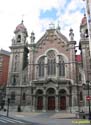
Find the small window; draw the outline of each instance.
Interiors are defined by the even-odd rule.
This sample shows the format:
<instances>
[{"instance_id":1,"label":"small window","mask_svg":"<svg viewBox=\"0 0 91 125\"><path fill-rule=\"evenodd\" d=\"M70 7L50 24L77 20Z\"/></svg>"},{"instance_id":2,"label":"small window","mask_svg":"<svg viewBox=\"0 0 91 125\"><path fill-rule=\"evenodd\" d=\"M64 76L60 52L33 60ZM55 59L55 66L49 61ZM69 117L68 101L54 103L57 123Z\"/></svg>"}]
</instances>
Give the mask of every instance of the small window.
<instances>
[{"instance_id":1,"label":"small window","mask_svg":"<svg viewBox=\"0 0 91 125\"><path fill-rule=\"evenodd\" d=\"M17 42L21 42L21 35L18 35L17 40Z\"/></svg>"}]
</instances>

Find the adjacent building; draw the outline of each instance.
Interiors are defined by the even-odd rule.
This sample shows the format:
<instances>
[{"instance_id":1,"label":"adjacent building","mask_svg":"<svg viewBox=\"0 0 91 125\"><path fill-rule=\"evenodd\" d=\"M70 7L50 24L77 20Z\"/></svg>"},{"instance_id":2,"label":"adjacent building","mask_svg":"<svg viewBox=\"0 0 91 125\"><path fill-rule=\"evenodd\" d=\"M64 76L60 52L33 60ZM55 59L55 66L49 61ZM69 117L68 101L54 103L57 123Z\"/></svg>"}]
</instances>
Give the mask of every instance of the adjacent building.
<instances>
[{"instance_id":1,"label":"adjacent building","mask_svg":"<svg viewBox=\"0 0 91 125\"><path fill-rule=\"evenodd\" d=\"M3 101L5 98L6 92L6 88L8 77L9 61L10 57L10 52L9 52L5 50L1 49L0 52L0 105L5 101Z\"/></svg>"},{"instance_id":2,"label":"adjacent building","mask_svg":"<svg viewBox=\"0 0 91 125\"><path fill-rule=\"evenodd\" d=\"M8 74L9 64L10 52L9 52L5 50L1 49L0 52L0 87L1 85L5 86L7 84Z\"/></svg>"}]
</instances>

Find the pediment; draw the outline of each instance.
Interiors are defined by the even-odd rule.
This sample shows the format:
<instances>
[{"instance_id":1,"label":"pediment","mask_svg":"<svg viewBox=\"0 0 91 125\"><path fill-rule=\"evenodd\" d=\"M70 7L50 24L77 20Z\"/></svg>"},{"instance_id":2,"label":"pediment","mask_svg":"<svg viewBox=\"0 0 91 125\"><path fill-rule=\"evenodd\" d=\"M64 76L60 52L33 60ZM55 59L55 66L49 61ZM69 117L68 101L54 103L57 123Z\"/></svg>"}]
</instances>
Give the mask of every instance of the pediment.
<instances>
[{"instance_id":1,"label":"pediment","mask_svg":"<svg viewBox=\"0 0 91 125\"><path fill-rule=\"evenodd\" d=\"M48 79L47 79L45 83L48 84L55 84L56 82L57 81L51 78L50 78Z\"/></svg>"},{"instance_id":2,"label":"pediment","mask_svg":"<svg viewBox=\"0 0 91 125\"><path fill-rule=\"evenodd\" d=\"M48 29L50 30L46 30L45 34L42 36L36 44L37 47L41 47L39 46L44 45L49 42L53 43L52 42L58 43L62 43L65 47L66 44L67 46L69 42L67 38L65 37L67 36L65 36L59 31L55 29Z\"/></svg>"}]
</instances>

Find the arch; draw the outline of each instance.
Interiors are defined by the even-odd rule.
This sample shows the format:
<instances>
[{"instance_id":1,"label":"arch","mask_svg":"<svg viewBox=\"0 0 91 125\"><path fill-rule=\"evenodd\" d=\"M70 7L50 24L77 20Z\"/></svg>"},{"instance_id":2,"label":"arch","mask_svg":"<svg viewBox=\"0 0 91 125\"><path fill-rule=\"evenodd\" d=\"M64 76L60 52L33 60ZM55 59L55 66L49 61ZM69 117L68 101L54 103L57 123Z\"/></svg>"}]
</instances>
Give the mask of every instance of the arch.
<instances>
[{"instance_id":1,"label":"arch","mask_svg":"<svg viewBox=\"0 0 91 125\"><path fill-rule=\"evenodd\" d=\"M56 92L57 91L55 86L50 87L52 86L48 86L46 90L46 95L49 88L50 90L51 88L55 90L55 94Z\"/></svg>"},{"instance_id":2,"label":"arch","mask_svg":"<svg viewBox=\"0 0 91 125\"><path fill-rule=\"evenodd\" d=\"M57 49L53 48L50 48L45 51L45 55L47 55L48 52L52 50L55 51L56 56L59 52Z\"/></svg>"},{"instance_id":3,"label":"arch","mask_svg":"<svg viewBox=\"0 0 91 125\"><path fill-rule=\"evenodd\" d=\"M60 89L59 92L59 94L66 94L66 90L64 89Z\"/></svg>"},{"instance_id":4,"label":"arch","mask_svg":"<svg viewBox=\"0 0 91 125\"><path fill-rule=\"evenodd\" d=\"M43 94L43 90L39 89L36 91L36 95L39 94Z\"/></svg>"},{"instance_id":5,"label":"arch","mask_svg":"<svg viewBox=\"0 0 91 125\"><path fill-rule=\"evenodd\" d=\"M42 88L37 87L39 88L35 89L33 94L36 95L37 92L41 90L41 92L42 90L44 95L44 89Z\"/></svg>"},{"instance_id":6,"label":"arch","mask_svg":"<svg viewBox=\"0 0 91 125\"><path fill-rule=\"evenodd\" d=\"M47 95L55 94L55 89L53 88L48 88L46 92Z\"/></svg>"},{"instance_id":7,"label":"arch","mask_svg":"<svg viewBox=\"0 0 91 125\"><path fill-rule=\"evenodd\" d=\"M68 96L69 92L69 90L67 88L63 87L64 88L59 88L58 94L61 90L64 90Z\"/></svg>"},{"instance_id":8,"label":"arch","mask_svg":"<svg viewBox=\"0 0 91 125\"><path fill-rule=\"evenodd\" d=\"M46 56L46 55L43 54L43 55L38 56L36 59L35 63L37 64L41 57L42 58Z\"/></svg>"},{"instance_id":9,"label":"arch","mask_svg":"<svg viewBox=\"0 0 91 125\"><path fill-rule=\"evenodd\" d=\"M65 62L69 62L68 57L63 53L59 53L58 56L62 56L63 57Z\"/></svg>"}]
</instances>

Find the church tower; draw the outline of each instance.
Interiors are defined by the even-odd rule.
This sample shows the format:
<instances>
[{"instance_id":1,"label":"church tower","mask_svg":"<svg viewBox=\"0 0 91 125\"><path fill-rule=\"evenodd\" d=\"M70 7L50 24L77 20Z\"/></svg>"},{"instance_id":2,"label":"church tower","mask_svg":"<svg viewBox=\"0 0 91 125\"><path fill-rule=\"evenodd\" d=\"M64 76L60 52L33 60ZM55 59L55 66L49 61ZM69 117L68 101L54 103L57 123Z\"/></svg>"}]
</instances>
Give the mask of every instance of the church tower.
<instances>
[{"instance_id":1,"label":"church tower","mask_svg":"<svg viewBox=\"0 0 91 125\"><path fill-rule=\"evenodd\" d=\"M23 88L25 84L25 87L28 83L27 80L28 82L27 76L28 78L27 72L28 74L28 52L29 52L28 48L28 44L26 38L27 40L28 35L27 30L23 23L23 20L16 28L14 32L15 35L13 39L12 40L12 45L10 47L11 51L10 60L9 71L8 82L7 91L7 95L9 95L8 99L9 97L11 101L12 102L16 103L19 102L20 105L21 101L20 98L22 98L19 96L24 94L25 96L25 92L23 92ZM18 96L17 94L18 92ZM18 101L19 99L20 101Z\"/></svg>"}]
</instances>

